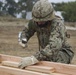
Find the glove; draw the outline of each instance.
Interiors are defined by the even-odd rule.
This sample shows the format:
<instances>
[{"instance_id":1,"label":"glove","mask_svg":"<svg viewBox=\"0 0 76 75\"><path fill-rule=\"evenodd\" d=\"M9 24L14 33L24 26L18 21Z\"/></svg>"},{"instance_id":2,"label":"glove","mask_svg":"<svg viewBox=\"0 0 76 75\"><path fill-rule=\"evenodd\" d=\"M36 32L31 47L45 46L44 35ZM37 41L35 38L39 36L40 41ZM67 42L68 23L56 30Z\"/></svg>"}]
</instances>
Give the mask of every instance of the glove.
<instances>
[{"instance_id":1,"label":"glove","mask_svg":"<svg viewBox=\"0 0 76 75\"><path fill-rule=\"evenodd\" d=\"M24 48L27 47L27 39L25 38L20 41L19 40L19 44Z\"/></svg>"},{"instance_id":2,"label":"glove","mask_svg":"<svg viewBox=\"0 0 76 75\"><path fill-rule=\"evenodd\" d=\"M27 57L23 58L19 64L19 66L18 67L22 69L28 66L35 64L39 62L34 56L30 56L32 57Z\"/></svg>"},{"instance_id":3,"label":"glove","mask_svg":"<svg viewBox=\"0 0 76 75\"><path fill-rule=\"evenodd\" d=\"M19 32L18 39L19 44L23 47L27 47L27 39L26 38L22 38L22 32Z\"/></svg>"}]
</instances>

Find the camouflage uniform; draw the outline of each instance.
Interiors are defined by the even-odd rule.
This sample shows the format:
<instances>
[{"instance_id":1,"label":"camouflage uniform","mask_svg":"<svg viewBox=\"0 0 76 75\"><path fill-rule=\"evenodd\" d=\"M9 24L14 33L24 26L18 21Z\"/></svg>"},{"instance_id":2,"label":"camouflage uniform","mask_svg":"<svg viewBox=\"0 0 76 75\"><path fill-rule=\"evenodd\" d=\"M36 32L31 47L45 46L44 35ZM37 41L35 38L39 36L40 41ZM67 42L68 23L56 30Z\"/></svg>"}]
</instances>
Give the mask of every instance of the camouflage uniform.
<instances>
[{"instance_id":1,"label":"camouflage uniform","mask_svg":"<svg viewBox=\"0 0 76 75\"><path fill-rule=\"evenodd\" d=\"M30 20L29 23L22 32L22 36L20 37L24 38L26 37L28 41L32 36L33 36L36 31L37 33L37 35L39 43L39 50L34 56L37 58L35 59L42 60L51 61L65 63L70 63L70 62L72 59L74 55L75 54L71 51L71 47L67 44L66 39L67 38L66 35L66 30L62 20L59 18L55 17L54 10L51 4L52 3L47 2L47 0L41 0L37 2L34 6L32 12L33 20ZM35 22L39 22L37 21L48 21L46 25L41 27L42 26L40 26Z\"/></svg>"},{"instance_id":2,"label":"camouflage uniform","mask_svg":"<svg viewBox=\"0 0 76 75\"><path fill-rule=\"evenodd\" d=\"M64 25L61 19L57 18L56 18L50 22L45 26L44 27L40 27L32 20L30 20L28 26L26 27L25 28L22 33L22 38L25 37L29 40L29 38L33 36L36 31L37 33L37 35L39 43L39 50L35 55L35 57L39 60L54 61L55 62L70 63L71 60L73 56L73 52L72 52L70 47L66 42L66 30Z\"/></svg>"}]
</instances>

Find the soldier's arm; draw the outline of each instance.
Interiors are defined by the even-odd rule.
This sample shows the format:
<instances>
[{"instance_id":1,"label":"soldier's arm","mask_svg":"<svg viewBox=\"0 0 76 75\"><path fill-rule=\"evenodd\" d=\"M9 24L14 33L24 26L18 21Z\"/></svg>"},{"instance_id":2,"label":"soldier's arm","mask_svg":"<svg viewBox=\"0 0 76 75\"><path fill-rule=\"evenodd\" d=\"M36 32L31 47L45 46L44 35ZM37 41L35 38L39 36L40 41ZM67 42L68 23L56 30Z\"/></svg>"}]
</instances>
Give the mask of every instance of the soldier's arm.
<instances>
[{"instance_id":1,"label":"soldier's arm","mask_svg":"<svg viewBox=\"0 0 76 75\"><path fill-rule=\"evenodd\" d=\"M65 39L65 27L62 22L56 22L58 23L54 23L55 27L53 27L52 31L51 31L48 45L42 50L41 51L42 54L46 56L52 56L57 54L62 47L62 45Z\"/></svg>"},{"instance_id":2,"label":"soldier's arm","mask_svg":"<svg viewBox=\"0 0 76 75\"><path fill-rule=\"evenodd\" d=\"M27 42L30 38L31 37L34 35L35 31L34 23L31 19L28 24L29 25L26 25L22 32L21 37L22 38L26 38L27 40Z\"/></svg>"}]
</instances>

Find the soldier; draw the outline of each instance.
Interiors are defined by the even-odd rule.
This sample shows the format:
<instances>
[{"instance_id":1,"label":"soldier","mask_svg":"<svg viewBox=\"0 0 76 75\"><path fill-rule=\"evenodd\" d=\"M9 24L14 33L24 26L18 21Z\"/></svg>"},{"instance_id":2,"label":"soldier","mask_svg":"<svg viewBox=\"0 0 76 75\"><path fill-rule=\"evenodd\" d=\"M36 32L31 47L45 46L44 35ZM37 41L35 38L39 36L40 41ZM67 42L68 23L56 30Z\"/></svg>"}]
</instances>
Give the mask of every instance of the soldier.
<instances>
[{"instance_id":1,"label":"soldier","mask_svg":"<svg viewBox=\"0 0 76 75\"><path fill-rule=\"evenodd\" d=\"M48 61L58 62L63 63L69 64L71 61L74 55L75 54L71 51L71 47L70 47L68 43L67 45L66 38L67 38L66 35L66 30L62 20L59 17L55 16L54 10L51 3L48 2L48 0L40 0L33 6L32 13L32 17L33 19L29 21L29 23L27 27L25 27L25 28L19 35L19 43L22 47L26 47L26 45L28 41L30 38L31 37L33 36L36 31L37 33L37 35L39 43L39 51L34 55L30 57L27 57L23 58L19 65L20 68L23 68L30 65L38 63L38 62L43 60Z\"/></svg>"}]
</instances>

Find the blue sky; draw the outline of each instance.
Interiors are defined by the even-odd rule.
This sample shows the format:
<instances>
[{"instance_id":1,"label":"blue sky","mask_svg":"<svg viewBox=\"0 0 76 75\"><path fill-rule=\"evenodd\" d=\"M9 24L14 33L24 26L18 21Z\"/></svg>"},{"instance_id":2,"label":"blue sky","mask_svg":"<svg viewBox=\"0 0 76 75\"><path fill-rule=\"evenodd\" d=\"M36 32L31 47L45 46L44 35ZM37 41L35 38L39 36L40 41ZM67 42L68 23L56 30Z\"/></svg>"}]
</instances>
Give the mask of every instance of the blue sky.
<instances>
[{"instance_id":1,"label":"blue sky","mask_svg":"<svg viewBox=\"0 0 76 75\"><path fill-rule=\"evenodd\" d=\"M72 1L76 1L76 0L50 0L48 1L56 3L59 2L67 2Z\"/></svg>"}]
</instances>

